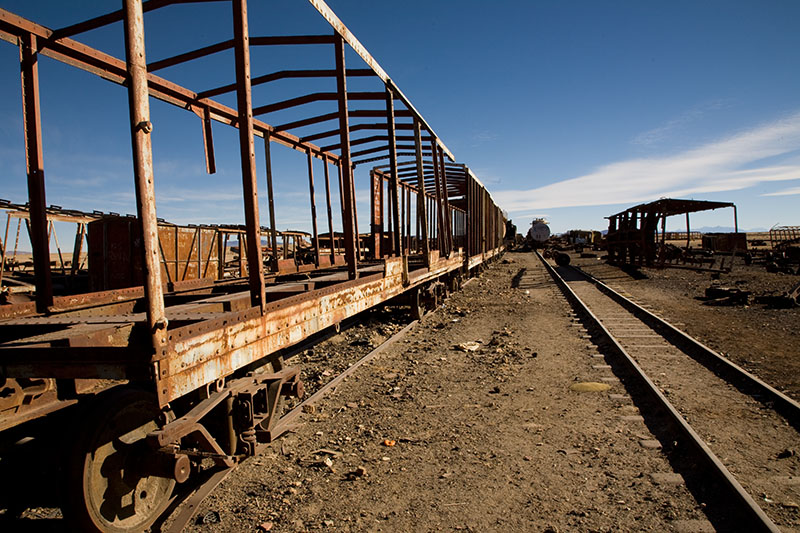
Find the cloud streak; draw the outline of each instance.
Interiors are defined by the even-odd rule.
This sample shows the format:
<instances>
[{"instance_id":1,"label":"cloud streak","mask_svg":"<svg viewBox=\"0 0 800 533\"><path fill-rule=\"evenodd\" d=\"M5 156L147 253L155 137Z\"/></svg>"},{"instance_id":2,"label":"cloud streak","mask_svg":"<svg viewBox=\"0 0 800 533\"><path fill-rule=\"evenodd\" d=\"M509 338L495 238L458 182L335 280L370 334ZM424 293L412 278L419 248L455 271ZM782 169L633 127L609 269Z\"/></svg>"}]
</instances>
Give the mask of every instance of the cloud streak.
<instances>
[{"instance_id":1,"label":"cloud streak","mask_svg":"<svg viewBox=\"0 0 800 533\"><path fill-rule=\"evenodd\" d=\"M796 113L781 120L762 125L717 141L670 156L632 159L605 165L586 175L527 190L505 190L492 193L500 206L510 212L541 210L564 207L581 207L650 201L661 197L682 196L743 189L760 183L800 179L800 163L777 165L765 165L763 160L787 154L800 148L800 113Z\"/></svg>"}]
</instances>

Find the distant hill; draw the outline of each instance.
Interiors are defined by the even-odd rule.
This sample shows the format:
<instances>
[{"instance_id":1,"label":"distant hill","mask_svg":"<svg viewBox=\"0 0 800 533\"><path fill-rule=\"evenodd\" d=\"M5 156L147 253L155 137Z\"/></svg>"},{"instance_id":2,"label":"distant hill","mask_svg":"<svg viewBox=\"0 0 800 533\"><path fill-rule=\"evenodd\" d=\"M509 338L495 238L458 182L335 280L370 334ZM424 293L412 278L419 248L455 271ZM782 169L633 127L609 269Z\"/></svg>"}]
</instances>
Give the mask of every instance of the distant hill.
<instances>
[{"instance_id":1,"label":"distant hill","mask_svg":"<svg viewBox=\"0 0 800 533\"><path fill-rule=\"evenodd\" d=\"M702 227L691 227L691 231L695 232L708 233L729 233L734 231L734 227L730 226L704 226ZM767 228L739 228L739 232L766 232L770 230Z\"/></svg>"}]
</instances>

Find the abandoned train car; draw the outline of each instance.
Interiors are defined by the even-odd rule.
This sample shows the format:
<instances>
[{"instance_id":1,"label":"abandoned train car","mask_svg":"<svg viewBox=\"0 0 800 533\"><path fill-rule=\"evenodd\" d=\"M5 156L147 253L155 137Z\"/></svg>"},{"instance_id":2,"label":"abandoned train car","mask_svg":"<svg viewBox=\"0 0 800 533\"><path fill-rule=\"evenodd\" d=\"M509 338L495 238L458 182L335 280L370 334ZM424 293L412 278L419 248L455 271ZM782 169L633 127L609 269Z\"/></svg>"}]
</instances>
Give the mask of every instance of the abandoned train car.
<instances>
[{"instance_id":1,"label":"abandoned train car","mask_svg":"<svg viewBox=\"0 0 800 533\"><path fill-rule=\"evenodd\" d=\"M64 512L77 531L142 531L163 515L177 484L198 484L232 467L287 430L280 413L281 396L302 395L301 369L286 367L280 352L383 302L402 299L419 315L443 286L457 287L462 278L502 254L506 218L478 177L454 155L376 61L322 0L310 0L309 16L322 17L330 31L319 35L263 35L259 21L248 17L247 0L225 0L214 3L233 17L232 39L150 62L145 56L144 14L154 17L166 6L191 14L192 2L161 0L123 0L123 9L56 30L0 9L0 38L19 48L28 196L23 216L28 220L34 267L32 301L0 305L0 433L16 430L56 412L76 411L67 471ZM103 246L124 241L126 252L121 264L137 264L123 279L99 276L91 283L92 292L67 292L54 288L48 225L58 209L47 206L39 95L39 57L47 57L121 86L127 93L137 215L120 219L98 214L89 222L98 228L87 253L113 270L114 259ZM154 98L195 114L202 134L208 173L216 171L213 132L220 124L238 129L244 224L235 228L182 229L159 222L154 184L163 177L154 172L150 102ZM307 168L310 233L278 232L271 150L276 144L295 150ZM235 79L208 79L218 86L198 92L169 80L159 72L226 50L233 50ZM330 65L319 70L293 69L289 52L286 68L276 71L252 71L250 50L268 46L278 59L288 48L317 46ZM84 32L107 26L125 35L125 57L121 59L77 41ZM370 197L369 227L359 234L354 170L374 164L369 173ZM303 79L302 93L281 101L258 101L252 87L287 79ZM301 118L279 125L272 124L267 114L293 108ZM238 245L234 266L227 262L226 234L235 232ZM350 91L347 85L355 78L375 84L375 91ZM331 108L321 115L307 110L304 105L320 101ZM179 253L178 239L196 239L187 253ZM315 183L325 188L324 205L316 206ZM264 150L266 166L257 173L255 151ZM290 238L301 239L303 252L287 251ZM222 95L235 96L235 108L220 102ZM266 217L259 210L258 190L265 197ZM333 227L334 211L341 215L341 231ZM329 83L335 91L317 92Z\"/></svg>"}]
</instances>

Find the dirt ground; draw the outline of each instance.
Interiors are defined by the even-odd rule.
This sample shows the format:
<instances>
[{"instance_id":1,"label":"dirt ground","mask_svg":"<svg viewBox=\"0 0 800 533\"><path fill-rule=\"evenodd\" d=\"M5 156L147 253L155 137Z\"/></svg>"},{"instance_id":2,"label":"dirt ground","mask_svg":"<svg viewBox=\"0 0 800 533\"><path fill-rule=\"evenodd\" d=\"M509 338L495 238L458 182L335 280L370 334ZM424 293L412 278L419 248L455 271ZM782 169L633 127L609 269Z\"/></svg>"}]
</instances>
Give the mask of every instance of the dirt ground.
<instances>
[{"instance_id":1,"label":"dirt ground","mask_svg":"<svg viewBox=\"0 0 800 533\"><path fill-rule=\"evenodd\" d=\"M308 531L513 531L562 532L715 531L706 518L704 502L696 500L670 465L676 458L660 448L610 369L598 365L597 351L533 253L510 253L416 325L408 336L356 372L313 410L302 415L303 425L242 465L206 499L188 532ZM631 295L683 329L797 398L800 394L799 309L769 309L764 306L710 307L698 299L712 280L707 273L645 270L639 280L594 258L573 257L573 261ZM358 324L288 361L301 367L308 392L312 392L411 321L403 308L386 308L367 313ZM788 290L797 277L738 267L719 281L759 293ZM26 531L62 531L58 511L46 506L27 509L18 523ZM458 344L476 342L476 351L457 349ZM589 382L588 392L574 390Z\"/></svg>"},{"instance_id":2,"label":"dirt ground","mask_svg":"<svg viewBox=\"0 0 800 533\"><path fill-rule=\"evenodd\" d=\"M731 272L713 280L711 273L672 269L640 269L645 279L637 279L617 268L607 265L597 253L597 257L581 258L572 253L573 263L616 288L622 289L641 303L647 303L654 312L795 399L800 401L800 308L786 309L775 309L759 303L731 306L704 306L705 289L714 283L751 292L751 302L758 296L783 293L800 284L800 276L767 272L763 265L746 265L738 258Z\"/></svg>"},{"instance_id":3,"label":"dirt ground","mask_svg":"<svg viewBox=\"0 0 800 533\"><path fill-rule=\"evenodd\" d=\"M567 305L533 254L509 254L500 262L446 301L443 307L424 318L405 339L362 368L304 418L304 426L243 465L204 502L195 523L186 531L209 532L333 530L337 531L709 531L702 508L672 471L664 451L650 445L653 438L609 370L593 368L595 350L584 337L585 331L573 322ZM306 379L335 372L327 363L369 342L369 334L344 332L303 355ZM588 382L610 385L610 390L579 392L570 387ZM479 343L477 351L463 351L454 347L469 341Z\"/></svg>"}]
</instances>

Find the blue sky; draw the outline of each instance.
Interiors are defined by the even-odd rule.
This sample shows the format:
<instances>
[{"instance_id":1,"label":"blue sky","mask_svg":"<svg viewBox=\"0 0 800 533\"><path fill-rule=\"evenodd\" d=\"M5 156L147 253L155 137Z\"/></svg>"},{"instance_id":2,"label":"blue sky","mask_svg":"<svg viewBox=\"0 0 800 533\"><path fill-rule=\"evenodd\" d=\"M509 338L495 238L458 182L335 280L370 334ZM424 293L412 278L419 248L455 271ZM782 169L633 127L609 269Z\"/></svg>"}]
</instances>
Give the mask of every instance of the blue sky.
<instances>
[{"instance_id":1,"label":"blue sky","mask_svg":"<svg viewBox=\"0 0 800 533\"><path fill-rule=\"evenodd\" d=\"M741 229L800 224L800 31L800 1L568 1L407 1L328 0L331 7L373 55L461 161L471 167L522 230L535 216L546 216L555 231L606 227L603 217L635 204L666 196L736 202ZM45 59L40 67L48 203L88 210L134 212L125 89ZM193 114L153 101L158 216L180 223L237 223L243 221L236 132L232 128L214 126L219 173L205 175L199 120ZM149 61L230 38L230 13L226 5L173 6L146 18ZM0 41L0 197L23 203L26 197L17 48ZM279 228L310 229L305 156L274 146ZM329 33L327 25L305 0L250 0L250 22L252 34ZM53 28L116 9L120 2L73 2L0 0L1 7ZM162 75L197 90L233 81L231 56L221 54L194 65L165 70ZM120 24L79 36L80 40L122 58L122 37ZM304 92L303 83L287 83L257 90L256 101L265 103ZM367 168L359 168L356 175L360 230L367 228ZM330 67L328 51L291 51L295 65ZM693 226L732 226L731 211L692 215ZM265 71L287 68L288 63L258 51L253 62ZM358 80L350 84L354 90L380 90L373 82ZM263 182L263 157L260 139L256 141L257 168ZM323 187L317 182L318 213L324 213ZM291 118L289 113L265 118L277 124ZM675 219L673 229L683 229L683 220ZM350 53L347 65L360 66ZM218 72L217 80L208 80L208 72ZM262 223L266 223L266 206L262 203ZM321 179L321 163L314 172Z\"/></svg>"}]
</instances>

